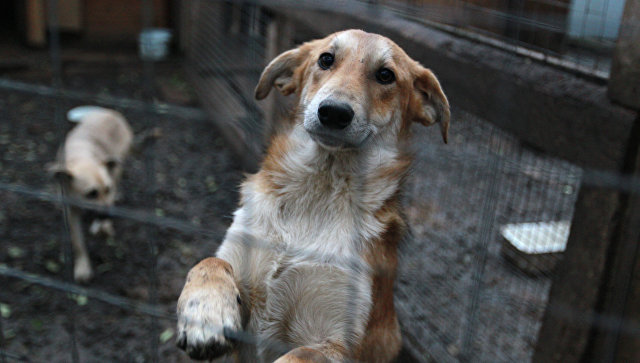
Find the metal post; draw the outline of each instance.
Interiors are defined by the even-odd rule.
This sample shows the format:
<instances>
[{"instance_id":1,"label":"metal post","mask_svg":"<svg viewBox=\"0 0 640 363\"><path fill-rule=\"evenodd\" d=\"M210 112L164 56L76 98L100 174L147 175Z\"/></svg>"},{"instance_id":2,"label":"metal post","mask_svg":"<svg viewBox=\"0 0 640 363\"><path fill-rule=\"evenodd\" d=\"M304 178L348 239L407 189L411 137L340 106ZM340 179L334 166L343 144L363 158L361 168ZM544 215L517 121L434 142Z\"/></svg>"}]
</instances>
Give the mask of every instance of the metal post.
<instances>
[{"instance_id":1,"label":"metal post","mask_svg":"<svg viewBox=\"0 0 640 363\"><path fill-rule=\"evenodd\" d=\"M48 0L49 51L51 59L52 81L52 86L56 91L61 92L63 84L62 79L62 67L60 49L60 42L58 22L58 0ZM70 205L63 200L67 197L67 183L63 180L59 180L59 194L62 200L65 234L64 240L62 244L62 249L65 262L65 275L66 281L74 282L73 271L74 264L69 223ZM69 307L67 319L68 318L70 324L71 346L71 360L75 363L79 361L76 336L76 308L72 303ZM54 119L56 124L64 126L65 119L62 115L62 110L59 99L55 103Z\"/></svg>"}]
</instances>

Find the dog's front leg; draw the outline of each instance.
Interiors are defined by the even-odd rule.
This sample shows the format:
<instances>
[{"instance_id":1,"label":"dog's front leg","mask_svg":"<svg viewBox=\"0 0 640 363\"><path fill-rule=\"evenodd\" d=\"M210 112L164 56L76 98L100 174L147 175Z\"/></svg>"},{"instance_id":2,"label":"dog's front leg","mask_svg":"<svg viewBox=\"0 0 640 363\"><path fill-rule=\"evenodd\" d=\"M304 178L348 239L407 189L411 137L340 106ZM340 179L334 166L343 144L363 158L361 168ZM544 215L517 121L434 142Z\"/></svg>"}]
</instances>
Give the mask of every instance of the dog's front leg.
<instances>
[{"instance_id":1,"label":"dog's front leg","mask_svg":"<svg viewBox=\"0 0 640 363\"><path fill-rule=\"evenodd\" d=\"M188 353L191 358L198 359L213 359L229 352L233 349L234 345L229 337L233 332L240 331L242 327L242 317L240 293L234 277L233 267L223 259L212 257L202 261L190 270L184 287L179 298L177 306L178 324L178 333L177 346Z\"/></svg>"},{"instance_id":2,"label":"dog's front leg","mask_svg":"<svg viewBox=\"0 0 640 363\"><path fill-rule=\"evenodd\" d=\"M68 219L70 236L72 244L74 256L74 278L76 282L87 283L93 276L89 255L85 243L82 227L81 212L72 206L69 210Z\"/></svg>"}]
</instances>

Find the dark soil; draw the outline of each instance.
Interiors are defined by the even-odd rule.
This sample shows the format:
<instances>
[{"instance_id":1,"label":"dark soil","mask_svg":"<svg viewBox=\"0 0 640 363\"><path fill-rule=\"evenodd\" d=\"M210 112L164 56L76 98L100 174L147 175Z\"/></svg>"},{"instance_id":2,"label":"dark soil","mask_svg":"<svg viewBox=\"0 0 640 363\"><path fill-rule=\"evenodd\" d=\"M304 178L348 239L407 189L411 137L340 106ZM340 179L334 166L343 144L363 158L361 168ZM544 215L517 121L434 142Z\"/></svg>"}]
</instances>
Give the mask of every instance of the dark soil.
<instances>
[{"instance_id":1,"label":"dark soil","mask_svg":"<svg viewBox=\"0 0 640 363\"><path fill-rule=\"evenodd\" d=\"M120 109L138 135L157 126L162 135L139 145L126 163L118 205L160 216L172 217L223 234L230 221L230 215L237 201L237 187L242 174L210 123L124 109ZM186 356L174 346L174 320L159 320L154 330L149 316L11 278L0 278L0 301L3 305L4 350L32 361L71 362L73 324L80 362L128 361L143 362L152 360L152 347L157 341L161 361L182 361ZM162 310L171 315L188 269L205 256L211 255L219 242L205 235L190 234L125 219L114 219L116 235L113 239L86 236L96 276L88 287L149 304L152 295L153 244L157 245L157 300ZM54 160L58 148L72 124L63 119L65 111L83 102L55 99L0 89L0 181L54 193L57 188L45 170L46 163ZM62 210L51 203L0 190L0 264L58 280L64 280L63 241L67 238L63 226ZM70 50L63 65L65 86L71 89L143 100L143 66L134 53L126 51L116 54ZM180 61L174 60L155 64L154 97L159 101L193 105L195 100L184 80ZM46 52L21 51L25 66L2 74L12 79L47 85L51 83Z\"/></svg>"},{"instance_id":2,"label":"dark soil","mask_svg":"<svg viewBox=\"0 0 640 363\"><path fill-rule=\"evenodd\" d=\"M571 220L581 171L570 164L535 153L489 123L457 110L453 115L449 145L443 145L437 128L427 129L416 127L414 136L417 155L406 192L407 213L414 235L402 248L396 303L405 333L405 342L416 354L440 362L464 360L494 362L529 361L532 356L542 316L546 306L551 281L550 276L526 274L505 260L500 253L502 240L498 227L507 223Z\"/></svg>"}]
</instances>

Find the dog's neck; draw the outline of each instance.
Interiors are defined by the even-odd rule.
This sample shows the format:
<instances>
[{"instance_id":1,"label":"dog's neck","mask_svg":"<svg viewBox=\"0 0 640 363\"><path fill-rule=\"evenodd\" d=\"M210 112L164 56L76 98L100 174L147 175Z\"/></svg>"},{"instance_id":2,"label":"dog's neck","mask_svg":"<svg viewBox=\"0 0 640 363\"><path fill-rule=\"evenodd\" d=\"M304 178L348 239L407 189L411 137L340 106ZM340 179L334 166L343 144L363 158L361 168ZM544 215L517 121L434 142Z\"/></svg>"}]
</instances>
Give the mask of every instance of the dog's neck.
<instances>
[{"instance_id":1,"label":"dog's neck","mask_svg":"<svg viewBox=\"0 0 640 363\"><path fill-rule=\"evenodd\" d=\"M389 143L371 141L368 145L356 150L332 151L319 146L301 127L296 127L287 134L276 137L273 142L259 174L269 184L269 188L278 194L295 199L312 192L317 194L318 200L340 197L349 198L369 212L374 213L387 200L396 194L410 165L411 159L408 155Z\"/></svg>"}]
</instances>

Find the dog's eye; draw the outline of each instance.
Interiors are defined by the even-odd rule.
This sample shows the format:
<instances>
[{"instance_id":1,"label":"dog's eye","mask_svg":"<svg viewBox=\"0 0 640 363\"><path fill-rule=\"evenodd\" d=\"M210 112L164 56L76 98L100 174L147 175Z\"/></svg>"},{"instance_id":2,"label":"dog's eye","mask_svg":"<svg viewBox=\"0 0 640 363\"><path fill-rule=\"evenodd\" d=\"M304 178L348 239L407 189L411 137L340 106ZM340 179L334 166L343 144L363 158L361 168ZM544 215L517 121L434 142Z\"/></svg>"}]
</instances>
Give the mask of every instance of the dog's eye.
<instances>
[{"instance_id":1,"label":"dog's eye","mask_svg":"<svg viewBox=\"0 0 640 363\"><path fill-rule=\"evenodd\" d=\"M381 84L389 84L395 81L395 76L393 72L387 68L382 68L377 71L375 76L376 76L377 81Z\"/></svg>"},{"instance_id":2,"label":"dog's eye","mask_svg":"<svg viewBox=\"0 0 640 363\"><path fill-rule=\"evenodd\" d=\"M334 62L334 57L332 54L328 53L324 53L322 54L321 54L318 60L318 64L321 68L325 70L329 69Z\"/></svg>"},{"instance_id":3,"label":"dog's eye","mask_svg":"<svg viewBox=\"0 0 640 363\"><path fill-rule=\"evenodd\" d=\"M98 196L98 191L95 189L93 189L84 194L87 199L96 199Z\"/></svg>"}]
</instances>

